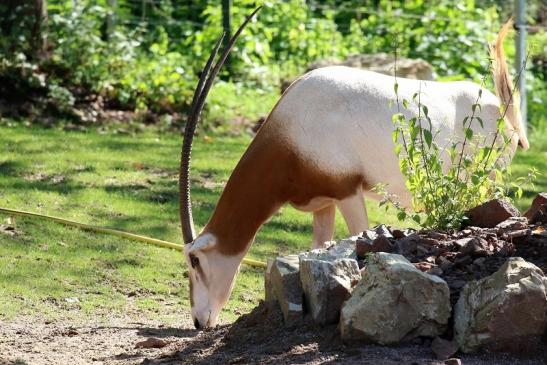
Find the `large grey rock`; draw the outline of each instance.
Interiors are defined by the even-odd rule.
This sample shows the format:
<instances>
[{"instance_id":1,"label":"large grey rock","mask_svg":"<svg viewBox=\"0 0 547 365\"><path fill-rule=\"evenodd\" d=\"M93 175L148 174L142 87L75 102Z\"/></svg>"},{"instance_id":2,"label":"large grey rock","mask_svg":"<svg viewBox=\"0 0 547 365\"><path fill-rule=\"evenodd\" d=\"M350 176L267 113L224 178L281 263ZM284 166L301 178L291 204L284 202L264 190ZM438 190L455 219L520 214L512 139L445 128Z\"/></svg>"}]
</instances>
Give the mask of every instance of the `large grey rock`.
<instances>
[{"instance_id":1,"label":"large grey rock","mask_svg":"<svg viewBox=\"0 0 547 365\"><path fill-rule=\"evenodd\" d=\"M395 65L395 60L394 55L385 53L379 53L375 54L357 54L349 55L345 60L333 59L327 59L316 61L308 66L306 72L319 68L330 66L345 66L363 69L372 71L392 76L394 75ZM397 57L397 76L405 78L424 80L435 80L433 69L429 63L421 59L412 59L401 57ZM290 86L294 79L288 79L282 81L281 90L281 94Z\"/></svg>"},{"instance_id":2,"label":"large grey rock","mask_svg":"<svg viewBox=\"0 0 547 365\"><path fill-rule=\"evenodd\" d=\"M357 259L356 248L356 242L359 236L353 236L348 238L340 240L335 244L331 246L327 249L328 253L335 259L341 259L346 258L355 260Z\"/></svg>"},{"instance_id":3,"label":"large grey rock","mask_svg":"<svg viewBox=\"0 0 547 365\"><path fill-rule=\"evenodd\" d=\"M298 255L290 255L283 257L279 257L268 262L268 266L265 275L265 287L266 301L271 303L275 302L279 304L284 317L285 323L288 327L299 323L303 317L303 293L299 273L299 262Z\"/></svg>"},{"instance_id":4,"label":"large grey rock","mask_svg":"<svg viewBox=\"0 0 547 365\"><path fill-rule=\"evenodd\" d=\"M540 268L520 258L510 258L499 270L492 275L481 280L468 283L463 289L460 297L455 307L455 337L463 352L472 352L484 346L494 350L499 349L511 349L528 348L544 334L547 326L547 298L546 294L547 280Z\"/></svg>"},{"instance_id":5,"label":"large grey rock","mask_svg":"<svg viewBox=\"0 0 547 365\"><path fill-rule=\"evenodd\" d=\"M302 253L299 255L300 259L305 259L303 258L311 259L327 261L333 261L339 259L350 259L357 260L356 247L356 242L359 236L354 236L349 238L341 240L337 242L334 241L326 242L327 248L317 249Z\"/></svg>"},{"instance_id":6,"label":"large grey rock","mask_svg":"<svg viewBox=\"0 0 547 365\"><path fill-rule=\"evenodd\" d=\"M300 278L304 294L306 308L314 322L318 324L325 324L336 323L339 319L341 307L344 301L349 298L352 290L352 282L358 281L361 277L357 261L350 259L339 259L332 261L326 261L318 259L309 259L301 255L300 264Z\"/></svg>"},{"instance_id":7,"label":"large grey rock","mask_svg":"<svg viewBox=\"0 0 547 365\"><path fill-rule=\"evenodd\" d=\"M402 256L396 254L380 253L375 253L367 260L366 269L362 279L354 289L351 297L344 304L341 311L340 325L342 338L346 340L360 340L382 344L390 344L408 340L420 336L429 336L434 337L443 333L446 327L451 311L449 299L449 289L447 283L439 277L421 272Z\"/></svg>"},{"instance_id":8,"label":"large grey rock","mask_svg":"<svg viewBox=\"0 0 547 365\"><path fill-rule=\"evenodd\" d=\"M364 69L393 76L395 68L395 59L394 55L385 53L378 53L376 54L357 54L349 55L344 61L332 60L321 60L309 65L307 71L323 67L334 65L339 65ZM397 57L397 76L407 78L423 80L434 80L433 70L431 65L422 59L411 59L403 57Z\"/></svg>"}]
</instances>

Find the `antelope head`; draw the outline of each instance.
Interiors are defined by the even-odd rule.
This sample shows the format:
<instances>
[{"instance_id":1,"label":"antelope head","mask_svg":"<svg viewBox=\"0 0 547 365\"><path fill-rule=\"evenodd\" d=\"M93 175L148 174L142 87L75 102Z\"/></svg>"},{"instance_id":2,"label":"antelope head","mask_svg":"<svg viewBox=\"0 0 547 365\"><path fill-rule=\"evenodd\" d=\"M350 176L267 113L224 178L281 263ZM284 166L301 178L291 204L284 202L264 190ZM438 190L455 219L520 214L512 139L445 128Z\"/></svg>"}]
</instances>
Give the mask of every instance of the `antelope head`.
<instances>
[{"instance_id":1,"label":"antelope head","mask_svg":"<svg viewBox=\"0 0 547 365\"><path fill-rule=\"evenodd\" d=\"M192 216L189 171L193 136L208 93L214 80L240 34L248 23L261 8L260 6L245 20L227 44L213 68L213 63L217 57L218 52L225 35L224 33L217 42L211 54L201 75L193 97L191 111L185 129L181 157L179 181L180 199L180 216L183 236L185 244L185 256L188 265L191 311L196 328L215 326L221 309L228 300L233 287L233 282L244 254L226 255L219 251L219 243L215 234L205 230L196 237Z\"/></svg>"}]
</instances>

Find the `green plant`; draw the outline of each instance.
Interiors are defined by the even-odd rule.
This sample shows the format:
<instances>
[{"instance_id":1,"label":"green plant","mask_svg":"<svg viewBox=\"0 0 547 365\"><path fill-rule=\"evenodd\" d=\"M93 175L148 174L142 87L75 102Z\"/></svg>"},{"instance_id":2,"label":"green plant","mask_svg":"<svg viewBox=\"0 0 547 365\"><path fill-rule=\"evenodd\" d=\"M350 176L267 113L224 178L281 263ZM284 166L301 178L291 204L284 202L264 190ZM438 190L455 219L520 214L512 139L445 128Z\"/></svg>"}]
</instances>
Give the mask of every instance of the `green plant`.
<instances>
[{"instance_id":1,"label":"green plant","mask_svg":"<svg viewBox=\"0 0 547 365\"><path fill-rule=\"evenodd\" d=\"M506 133L504 120L506 107L498 120L495 132L490 136L475 135L473 125L479 124L484 127L482 119L476 114L481 109L482 85L475 101L471 108L471 114L462 120L463 141L453 140L443 147L439 145L437 138L439 131L433 129L428 107L421 102L421 88L413 96L411 101L403 99L400 103L397 80L394 87L398 111L392 118L394 126L393 137L395 152L399 159L399 165L406 182L406 186L412 195L412 204L413 212L409 213L398 201L397 197L387 191L386 185L376 186L375 190L384 197L379 205L392 206L396 209L398 220L410 218L425 229L458 229L465 219L465 211L492 198L508 198L512 189L517 197L522 195L522 185L533 180L538 173L537 169L531 168L527 176L508 183L511 172L509 165L510 159L507 147L512 137ZM408 118L401 112L401 106L408 111L411 103L417 107L417 115Z\"/></svg>"}]
</instances>

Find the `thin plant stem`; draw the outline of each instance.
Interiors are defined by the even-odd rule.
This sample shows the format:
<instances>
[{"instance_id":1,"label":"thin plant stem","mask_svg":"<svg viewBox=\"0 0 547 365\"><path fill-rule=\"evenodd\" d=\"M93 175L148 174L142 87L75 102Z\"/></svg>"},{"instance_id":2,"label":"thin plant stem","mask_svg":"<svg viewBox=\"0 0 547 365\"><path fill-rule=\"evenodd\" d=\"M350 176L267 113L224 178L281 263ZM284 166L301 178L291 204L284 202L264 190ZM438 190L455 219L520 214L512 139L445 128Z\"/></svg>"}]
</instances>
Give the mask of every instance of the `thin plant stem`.
<instances>
[{"instance_id":1,"label":"thin plant stem","mask_svg":"<svg viewBox=\"0 0 547 365\"><path fill-rule=\"evenodd\" d=\"M398 114L401 114L400 108L400 104L398 90L397 68L398 50L398 37L396 36L394 51L394 69L395 87L396 101ZM407 146L406 139L402 130L401 131L401 135L406 155L408 156L408 150ZM410 164L413 165L411 160L409 160Z\"/></svg>"},{"instance_id":2,"label":"thin plant stem","mask_svg":"<svg viewBox=\"0 0 547 365\"><path fill-rule=\"evenodd\" d=\"M483 77L481 84L479 93L472 107L472 114L469 120L468 126L467 128L471 128L471 125L475 116L478 103L482 95L482 92L486 78L487 77ZM456 177L458 177L460 172L461 167L461 163L463 158L464 153L467 140L465 136L465 131L466 129L465 124L463 125L464 129L464 142L463 140L461 151L458 162L457 167Z\"/></svg>"}]
</instances>

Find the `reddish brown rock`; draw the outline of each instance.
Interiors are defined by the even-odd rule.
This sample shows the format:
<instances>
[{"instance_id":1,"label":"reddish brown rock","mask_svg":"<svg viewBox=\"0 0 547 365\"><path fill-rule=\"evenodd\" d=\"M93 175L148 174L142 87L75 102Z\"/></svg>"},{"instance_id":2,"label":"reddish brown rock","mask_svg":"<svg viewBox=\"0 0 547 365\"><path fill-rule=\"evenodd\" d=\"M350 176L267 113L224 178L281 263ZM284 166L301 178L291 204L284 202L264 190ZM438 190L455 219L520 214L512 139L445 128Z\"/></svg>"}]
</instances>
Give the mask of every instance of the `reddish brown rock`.
<instances>
[{"instance_id":1,"label":"reddish brown rock","mask_svg":"<svg viewBox=\"0 0 547 365\"><path fill-rule=\"evenodd\" d=\"M544 204L535 212L530 220L530 223L535 224L546 224L547 222L547 204Z\"/></svg>"},{"instance_id":2,"label":"reddish brown rock","mask_svg":"<svg viewBox=\"0 0 547 365\"><path fill-rule=\"evenodd\" d=\"M485 228L492 228L511 217L515 217L520 216L519 211L510 203L504 200L494 199L478 206L466 212L466 217L468 217L467 225Z\"/></svg>"},{"instance_id":3,"label":"reddish brown rock","mask_svg":"<svg viewBox=\"0 0 547 365\"><path fill-rule=\"evenodd\" d=\"M383 225L379 225L371 230L367 230L362 233L361 237L358 238L356 242L356 254L359 259L363 259L369 253L382 252L386 252L390 253L394 250L394 246L391 242L394 238L391 232L387 226Z\"/></svg>"},{"instance_id":4,"label":"reddish brown rock","mask_svg":"<svg viewBox=\"0 0 547 365\"><path fill-rule=\"evenodd\" d=\"M397 253L406 256L414 254L416 251L421 238L417 233L413 233L405 237L397 240L396 243Z\"/></svg>"},{"instance_id":5,"label":"reddish brown rock","mask_svg":"<svg viewBox=\"0 0 547 365\"><path fill-rule=\"evenodd\" d=\"M408 236L416 232L415 230L411 228L408 228L403 230L399 229L392 229L391 232L394 238L397 239L403 238Z\"/></svg>"},{"instance_id":6,"label":"reddish brown rock","mask_svg":"<svg viewBox=\"0 0 547 365\"><path fill-rule=\"evenodd\" d=\"M454 241L454 245L458 248L459 252L463 255L484 256L488 255L492 251L489 246L488 242L484 239L480 237L467 237Z\"/></svg>"},{"instance_id":7,"label":"reddish brown rock","mask_svg":"<svg viewBox=\"0 0 547 365\"><path fill-rule=\"evenodd\" d=\"M526 218L524 217L511 217L496 225L496 231L498 234L503 233L508 231L512 231L524 229L528 228L528 222Z\"/></svg>"},{"instance_id":8,"label":"reddish brown rock","mask_svg":"<svg viewBox=\"0 0 547 365\"><path fill-rule=\"evenodd\" d=\"M151 337L143 341L139 342L134 346L137 348L162 348L168 345L168 342L154 337Z\"/></svg>"},{"instance_id":9,"label":"reddish brown rock","mask_svg":"<svg viewBox=\"0 0 547 365\"><path fill-rule=\"evenodd\" d=\"M542 192L537 195L534 199L532 203L530 208L524 213L524 216L530 220L531 220L534 215L543 205L547 205L547 192Z\"/></svg>"},{"instance_id":10,"label":"reddish brown rock","mask_svg":"<svg viewBox=\"0 0 547 365\"><path fill-rule=\"evenodd\" d=\"M381 252L392 252L394 247L388 238L384 236L379 236L373 240L366 238L361 238L357 239L356 244L356 252L358 258L365 258L366 254L370 253Z\"/></svg>"}]
</instances>

